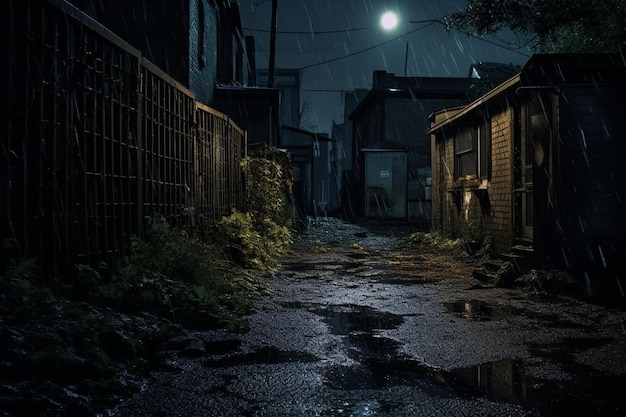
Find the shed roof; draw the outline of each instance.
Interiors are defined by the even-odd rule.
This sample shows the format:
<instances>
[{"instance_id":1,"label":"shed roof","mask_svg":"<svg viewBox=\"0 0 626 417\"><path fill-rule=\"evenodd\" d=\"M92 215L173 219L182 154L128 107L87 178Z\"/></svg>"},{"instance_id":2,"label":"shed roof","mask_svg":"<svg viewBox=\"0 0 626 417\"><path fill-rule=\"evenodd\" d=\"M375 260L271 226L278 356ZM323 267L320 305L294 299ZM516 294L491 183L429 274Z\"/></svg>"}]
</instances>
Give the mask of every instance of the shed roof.
<instances>
[{"instance_id":1,"label":"shed roof","mask_svg":"<svg viewBox=\"0 0 626 417\"><path fill-rule=\"evenodd\" d=\"M435 116L447 112L449 116L435 123L426 133L431 134L446 125L462 118L478 108L483 106L504 93L510 91L515 87L517 92L520 87L527 88L553 88L563 85L588 84L600 84L623 83L626 76L626 63L623 57L617 54L534 54L521 66L521 71L481 97L469 104L459 111L450 111L450 109L443 109L430 116L433 121Z\"/></svg>"},{"instance_id":2,"label":"shed roof","mask_svg":"<svg viewBox=\"0 0 626 417\"><path fill-rule=\"evenodd\" d=\"M520 82L520 76L519 74L512 77L494 89L466 106L460 109L458 107L450 109L442 109L435 113L436 114L446 113L449 115L431 127L426 133L432 133L444 126L463 117L474 110L482 106L496 97L511 89L515 86L519 86Z\"/></svg>"}]
</instances>

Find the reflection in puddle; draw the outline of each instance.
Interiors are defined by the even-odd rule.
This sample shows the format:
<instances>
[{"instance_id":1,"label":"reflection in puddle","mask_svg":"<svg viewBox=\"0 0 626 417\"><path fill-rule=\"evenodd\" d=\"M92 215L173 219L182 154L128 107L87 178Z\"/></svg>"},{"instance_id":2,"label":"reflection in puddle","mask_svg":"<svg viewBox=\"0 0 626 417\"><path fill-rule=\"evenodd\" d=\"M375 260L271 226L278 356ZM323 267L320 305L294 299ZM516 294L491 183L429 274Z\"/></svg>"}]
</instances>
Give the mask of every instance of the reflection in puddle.
<instances>
[{"instance_id":1,"label":"reflection in puddle","mask_svg":"<svg viewBox=\"0 0 626 417\"><path fill-rule=\"evenodd\" d=\"M467 300L469 301L448 302L443 304L448 312L456 314L457 316L471 320L482 321L486 321L494 319L502 319L516 314L515 308L508 306L497 306L491 305L479 300Z\"/></svg>"},{"instance_id":2,"label":"reflection in puddle","mask_svg":"<svg viewBox=\"0 0 626 417\"><path fill-rule=\"evenodd\" d=\"M376 329L394 329L405 321L402 316L386 312L380 311L370 307L358 305L334 305L320 309L312 310L312 312L323 317L325 322L330 326L331 333L337 335L348 335L355 332L371 332Z\"/></svg>"},{"instance_id":3,"label":"reflection in puddle","mask_svg":"<svg viewBox=\"0 0 626 417\"><path fill-rule=\"evenodd\" d=\"M450 372L448 376L444 375L444 379L452 386L463 394L472 396L476 395L485 394L492 399L499 401L517 404L522 404L526 403L526 380L525 376L521 371L519 364L509 359L505 359L496 361L470 367L457 369Z\"/></svg>"},{"instance_id":4,"label":"reflection in puddle","mask_svg":"<svg viewBox=\"0 0 626 417\"><path fill-rule=\"evenodd\" d=\"M366 334L356 334L348 337L351 348L349 352L351 358L355 360L358 364L347 366L341 365L328 368L324 373L324 383L332 389L341 390L375 390L388 389L399 386L411 386L436 397L452 398L454 394L445 386L433 383L433 372L431 368L399 352L400 343L392 339Z\"/></svg>"},{"instance_id":5,"label":"reflection in puddle","mask_svg":"<svg viewBox=\"0 0 626 417\"><path fill-rule=\"evenodd\" d=\"M484 396L495 401L517 404L532 412L533 416L567 417L584 416L626 416L626 387L622 378L603 375L588 375L584 378L558 381L543 379L527 375L520 361L504 359L441 373L441 378L460 395L469 396Z\"/></svg>"}]
</instances>

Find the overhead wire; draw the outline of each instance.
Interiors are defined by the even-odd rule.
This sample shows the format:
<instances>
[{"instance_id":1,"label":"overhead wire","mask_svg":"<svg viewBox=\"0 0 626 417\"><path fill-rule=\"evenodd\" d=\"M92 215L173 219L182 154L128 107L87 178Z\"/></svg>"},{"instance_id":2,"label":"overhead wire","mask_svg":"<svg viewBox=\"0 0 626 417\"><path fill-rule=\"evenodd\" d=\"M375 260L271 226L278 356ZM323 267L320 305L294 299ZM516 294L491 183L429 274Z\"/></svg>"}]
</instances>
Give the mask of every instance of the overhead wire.
<instances>
[{"instance_id":1,"label":"overhead wire","mask_svg":"<svg viewBox=\"0 0 626 417\"><path fill-rule=\"evenodd\" d=\"M316 31L276 31L277 34L284 34L307 35L314 35L331 34L342 33L376 29L373 27L361 27L363 28L343 29L336 30ZM242 29L255 32L270 33L270 30L262 29L250 28L245 27Z\"/></svg>"},{"instance_id":2,"label":"overhead wire","mask_svg":"<svg viewBox=\"0 0 626 417\"><path fill-rule=\"evenodd\" d=\"M428 24L407 32L399 36L358 51L352 53L337 57L327 60L316 63L311 64L296 68L294 69L302 70L313 67L318 66L337 61L353 56L372 50L389 43L394 42L402 38L425 28L435 23L433 22L428 23Z\"/></svg>"},{"instance_id":3,"label":"overhead wire","mask_svg":"<svg viewBox=\"0 0 626 417\"><path fill-rule=\"evenodd\" d=\"M362 49L358 51L322 61L295 68L294 69L302 70L338 61L372 50L384 45L398 40L404 37L428 27L436 23L446 26L447 30L450 30L449 26L439 20L432 20L427 24L405 33L392 39L379 43L367 48ZM456 30L458 32L472 38L527 57L530 55L513 48L495 42L473 34L469 32L461 31ZM279 31L276 33L291 34L329 34L371 29L375 29L370 27L371 28L360 28L340 30L320 31ZM259 29L244 28L244 29L262 32L267 32L267 30Z\"/></svg>"}]
</instances>

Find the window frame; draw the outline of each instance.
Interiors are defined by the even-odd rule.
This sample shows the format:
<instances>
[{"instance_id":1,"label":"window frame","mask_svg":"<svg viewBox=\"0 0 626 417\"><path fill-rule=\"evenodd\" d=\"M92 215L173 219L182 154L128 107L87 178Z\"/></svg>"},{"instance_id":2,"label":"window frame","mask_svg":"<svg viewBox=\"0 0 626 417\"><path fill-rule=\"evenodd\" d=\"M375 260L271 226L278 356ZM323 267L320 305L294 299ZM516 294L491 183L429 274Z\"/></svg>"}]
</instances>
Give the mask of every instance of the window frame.
<instances>
[{"instance_id":1,"label":"window frame","mask_svg":"<svg viewBox=\"0 0 626 417\"><path fill-rule=\"evenodd\" d=\"M453 139L454 170L456 180L471 179L485 179L490 180L491 176L491 127L490 118L482 115L475 124L466 124L459 129Z\"/></svg>"}]
</instances>

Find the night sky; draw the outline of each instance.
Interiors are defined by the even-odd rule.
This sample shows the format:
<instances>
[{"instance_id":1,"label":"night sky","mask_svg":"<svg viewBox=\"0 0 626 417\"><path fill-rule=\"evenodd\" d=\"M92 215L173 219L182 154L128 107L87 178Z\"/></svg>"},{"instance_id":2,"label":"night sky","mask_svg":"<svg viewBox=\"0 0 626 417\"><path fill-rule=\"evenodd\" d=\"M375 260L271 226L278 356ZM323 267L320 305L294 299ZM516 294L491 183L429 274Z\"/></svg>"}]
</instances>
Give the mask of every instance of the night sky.
<instances>
[{"instance_id":1,"label":"night sky","mask_svg":"<svg viewBox=\"0 0 626 417\"><path fill-rule=\"evenodd\" d=\"M316 0L312 1L278 0L276 56L276 68L302 68L302 99L309 109L303 117L303 127L314 131L331 133L332 121L343 123L343 105L340 91L371 87L373 70L385 70L401 77L405 72L406 45L409 44L407 76L467 77L471 63L483 61L522 64L531 53L528 49L519 47L514 36L505 33L478 39L453 31L448 32L443 24L409 23L418 20L441 19L463 7L466 1L401 0L385 1L363 0ZM269 60L269 30L271 22L271 0L239 0L244 34L255 36L257 68L267 68ZM381 15L388 10L396 12L401 20L393 30L384 30L380 24ZM334 33L310 33L332 30ZM496 42L504 47L495 46L488 42ZM283 33L279 32L309 32L305 33Z\"/></svg>"}]
</instances>

